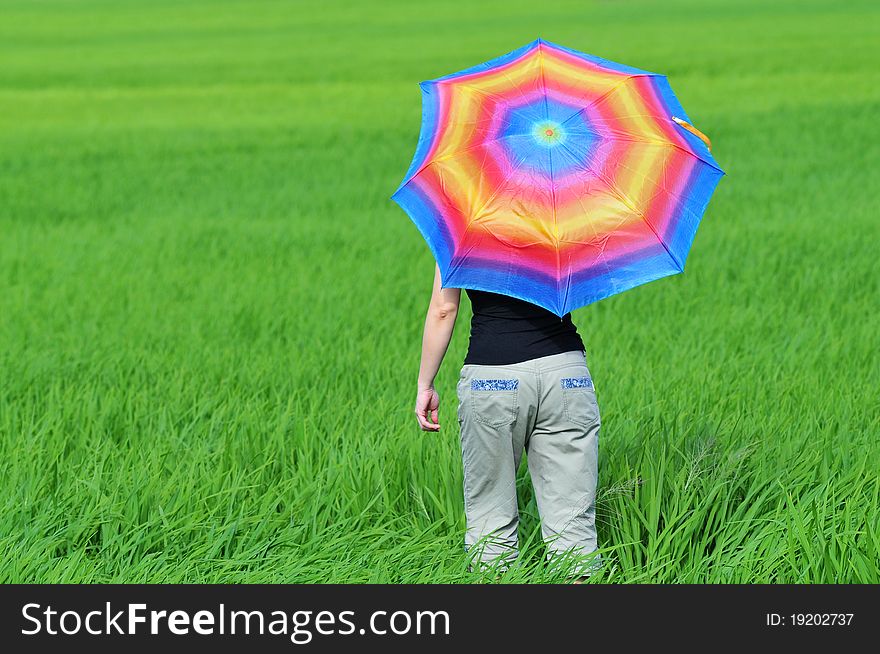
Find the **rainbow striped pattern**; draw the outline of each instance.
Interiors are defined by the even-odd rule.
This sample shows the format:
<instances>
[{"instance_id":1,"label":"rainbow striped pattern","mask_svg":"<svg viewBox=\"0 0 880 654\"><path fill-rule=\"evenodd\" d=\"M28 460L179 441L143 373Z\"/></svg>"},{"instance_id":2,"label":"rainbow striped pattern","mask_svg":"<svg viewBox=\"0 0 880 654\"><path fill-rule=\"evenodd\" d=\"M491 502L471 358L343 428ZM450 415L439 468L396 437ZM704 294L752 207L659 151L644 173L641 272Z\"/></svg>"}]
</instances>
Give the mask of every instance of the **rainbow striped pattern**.
<instances>
[{"instance_id":1,"label":"rainbow striped pattern","mask_svg":"<svg viewBox=\"0 0 880 654\"><path fill-rule=\"evenodd\" d=\"M510 295L540 305L559 315L643 283L681 272L706 206L723 173L710 153L708 139L692 125L664 76L612 62L539 39L508 54L463 71L421 83L423 110L421 130L414 158L393 198L408 214L426 240L440 268L443 287L472 288Z\"/></svg>"}]
</instances>

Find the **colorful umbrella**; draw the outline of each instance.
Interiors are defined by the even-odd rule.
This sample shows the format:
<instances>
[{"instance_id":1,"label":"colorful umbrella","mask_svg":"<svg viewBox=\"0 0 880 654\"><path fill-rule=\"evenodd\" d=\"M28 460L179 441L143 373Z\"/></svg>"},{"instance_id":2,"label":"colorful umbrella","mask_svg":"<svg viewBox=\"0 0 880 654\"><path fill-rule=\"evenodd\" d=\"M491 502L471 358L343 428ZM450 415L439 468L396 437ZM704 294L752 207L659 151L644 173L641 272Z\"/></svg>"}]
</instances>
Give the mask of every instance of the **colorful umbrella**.
<instances>
[{"instance_id":1,"label":"colorful umbrella","mask_svg":"<svg viewBox=\"0 0 880 654\"><path fill-rule=\"evenodd\" d=\"M512 296L540 305L561 316L575 309L646 282L681 272L706 205L723 173L709 152L709 140L693 126L664 76L605 60L539 39L508 54L463 71L421 83L423 106L421 131L415 157L393 198L408 214L426 240L441 270L442 286L485 290Z\"/></svg>"}]
</instances>

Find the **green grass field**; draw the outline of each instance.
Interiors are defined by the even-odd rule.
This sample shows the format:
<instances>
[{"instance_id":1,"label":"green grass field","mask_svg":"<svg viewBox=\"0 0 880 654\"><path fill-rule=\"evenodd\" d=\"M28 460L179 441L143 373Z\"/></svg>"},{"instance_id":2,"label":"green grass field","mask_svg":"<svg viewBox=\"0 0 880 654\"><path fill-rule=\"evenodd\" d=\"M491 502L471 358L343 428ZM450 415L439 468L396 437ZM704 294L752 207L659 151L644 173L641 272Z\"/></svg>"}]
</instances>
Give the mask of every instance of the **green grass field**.
<instances>
[{"instance_id":1,"label":"green grass field","mask_svg":"<svg viewBox=\"0 0 880 654\"><path fill-rule=\"evenodd\" d=\"M880 321L877 122L880 117L880 10L873 1L605 2L355 3L0 0L0 580L7 582L473 582L461 544L464 527L455 386L467 345L470 310L466 301L438 383L442 432L421 433L412 414L422 326L435 264L415 226L389 198L410 162L419 133L420 81L468 67L540 37L666 75L697 127L712 137L714 155L726 172L698 233L686 271L574 312L596 384L603 421L600 445L600 540L610 564L596 582L880 582ZM522 566L502 578L511 582L559 582L563 576L544 564L536 508L525 467L520 472Z\"/></svg>"}]
</instances>

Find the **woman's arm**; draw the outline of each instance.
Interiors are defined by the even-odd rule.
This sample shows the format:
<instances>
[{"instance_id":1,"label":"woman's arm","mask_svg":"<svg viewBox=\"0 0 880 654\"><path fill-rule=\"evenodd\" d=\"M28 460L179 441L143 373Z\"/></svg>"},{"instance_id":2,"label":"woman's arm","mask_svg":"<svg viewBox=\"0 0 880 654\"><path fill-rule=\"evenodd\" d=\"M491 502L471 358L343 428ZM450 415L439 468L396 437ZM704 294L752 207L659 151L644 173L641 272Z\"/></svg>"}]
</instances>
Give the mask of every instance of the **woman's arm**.
<instances>
[{"instance_id":1,"label":"woman's arm","mask_svg":"<svg viewBox=\"0 0 880 654\"><path fill-rule=\"evenodd\" d=\"M426 431L437 431L441 428L438 422L439 396L434 388L434 380L449 345L458 311L460 299L460 288L441 288L441 278L439 266L435 265L435 270L432 294L427 312L424 329L421 358L418 380L418 388L415 412L421 428Z\"/></svg>"}]
</instances>

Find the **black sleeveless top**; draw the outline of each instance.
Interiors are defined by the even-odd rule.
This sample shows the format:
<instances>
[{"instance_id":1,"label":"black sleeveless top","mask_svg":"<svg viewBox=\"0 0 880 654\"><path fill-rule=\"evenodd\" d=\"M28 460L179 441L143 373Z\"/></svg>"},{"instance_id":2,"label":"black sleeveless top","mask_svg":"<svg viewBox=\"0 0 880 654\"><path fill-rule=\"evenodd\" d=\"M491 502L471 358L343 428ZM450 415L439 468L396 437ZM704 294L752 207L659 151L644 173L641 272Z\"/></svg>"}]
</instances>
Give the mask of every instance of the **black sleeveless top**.
<instances>
[{"instance_id":1,"label":"black sleeveless top","mask_svg":"<svg viewBox=\"0 0 880 654\"><path fill-rule=\"evenodd\" d=\"M509 296L470 289L465 289L473 308L469 346L464 364L493 365L505 365L569 351L584 350L584 346L569 313L561 318L543 307Z\"/></svg>"}]
</instances>

